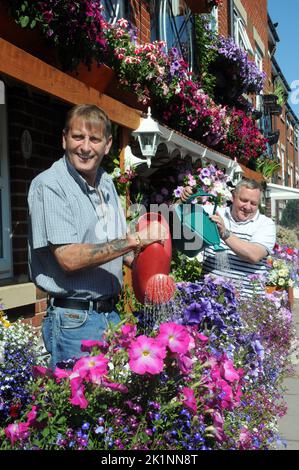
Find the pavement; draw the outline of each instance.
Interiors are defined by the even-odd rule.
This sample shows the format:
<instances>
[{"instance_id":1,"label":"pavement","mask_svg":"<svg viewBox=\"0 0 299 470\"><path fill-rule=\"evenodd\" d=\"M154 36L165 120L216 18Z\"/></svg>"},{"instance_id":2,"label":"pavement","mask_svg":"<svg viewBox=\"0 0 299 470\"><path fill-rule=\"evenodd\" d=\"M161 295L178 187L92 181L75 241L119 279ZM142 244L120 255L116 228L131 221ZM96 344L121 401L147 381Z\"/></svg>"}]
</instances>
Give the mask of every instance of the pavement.
<instances>
[{"instance_id":1,"label":"pavement","mask_svg":"<svg viewBox=\"0 0 299 470\"><path fill-rule=\"evenodd\" d=\"M286 447L285 450L299 450L299 363L298 358L293 357L293 361L295 369L295 375L291 377L286 378L284 382L285 392L284 397L288 407L287 414L279 421L279 429L281 437L286 443ZM294 317L294 323L296 328L298 340L299 338L299 289L297 288L294 293L294 307L293 311Z\"/></svg>"}]
</instances>

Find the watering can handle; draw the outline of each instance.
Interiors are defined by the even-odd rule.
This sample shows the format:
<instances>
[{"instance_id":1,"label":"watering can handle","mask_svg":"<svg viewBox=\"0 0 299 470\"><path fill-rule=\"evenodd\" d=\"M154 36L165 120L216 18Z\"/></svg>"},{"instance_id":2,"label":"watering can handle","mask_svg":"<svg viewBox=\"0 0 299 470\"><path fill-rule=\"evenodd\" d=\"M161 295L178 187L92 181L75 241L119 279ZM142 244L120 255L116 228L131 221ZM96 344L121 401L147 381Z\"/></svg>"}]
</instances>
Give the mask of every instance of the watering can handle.
<instances>
[{"instance_id":1,"label":"watering can handle","mask_svg":"<svg viewBox=\"0 0 299 470\"><path fill-rule=\"evenodd\" d=\"M216 212L217 206L217 198L213 195L209 193L207 193L203 191L200 191L191 196L187 199L186 203L190 203L193 200L198 197L211 197L214 201L215 203L213 211L213 216Z\"/></svg>"}]
</instances>

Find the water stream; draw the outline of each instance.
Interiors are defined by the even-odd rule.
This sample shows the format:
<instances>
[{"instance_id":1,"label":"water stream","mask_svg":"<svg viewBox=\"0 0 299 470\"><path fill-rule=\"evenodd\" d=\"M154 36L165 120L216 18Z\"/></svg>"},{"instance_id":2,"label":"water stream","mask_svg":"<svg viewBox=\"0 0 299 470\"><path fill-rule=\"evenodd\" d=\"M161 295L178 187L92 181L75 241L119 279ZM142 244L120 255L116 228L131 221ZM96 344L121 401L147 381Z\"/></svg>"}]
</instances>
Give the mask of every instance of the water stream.
<instances>
[{"instance_id":1,"label":"water stream","mask_svg":"<svg viewBox=\"0 0 299 470\"><path fill-rule=\"evenodd\" d=\"M228 256L228 252L229 251L225 250L223 251L219 251L215 252L215 269L224 273L227 273L227 276L223 274L223 277L229 277L229 272L230 274L231 269Z\"/></svg>"}]
</instances>

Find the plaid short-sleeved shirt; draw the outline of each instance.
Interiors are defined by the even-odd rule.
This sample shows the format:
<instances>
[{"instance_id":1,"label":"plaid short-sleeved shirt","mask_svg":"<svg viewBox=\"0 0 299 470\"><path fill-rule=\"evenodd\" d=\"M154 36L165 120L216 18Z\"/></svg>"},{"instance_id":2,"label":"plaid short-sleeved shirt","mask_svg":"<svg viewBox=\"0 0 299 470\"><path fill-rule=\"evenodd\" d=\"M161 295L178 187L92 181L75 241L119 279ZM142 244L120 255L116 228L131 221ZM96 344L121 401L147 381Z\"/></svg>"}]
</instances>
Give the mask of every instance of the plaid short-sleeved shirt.
<instances>
[{"instance_id":1,"label":"plaid short-sleeved shirt","mask_svg":"<svg viewBox=\"0 0 299 470\"><path fill-rule=\"evenodd\" d=\"M39 287L54 296L88 300L94 300L118 295L122 285L122 270L123 258L119 257L100 266L83 270L73 273L65 273L59 265L50 249L50 244L54 245L78 243L98 244L126 237L126 224L124 214L112 180L106 172L100 168L97 176L95 188L91 187L87 183L64 156L53 164L50 168L37 176L32 182L28 193L29 215L29 271L32 281Z\"/></svg>"}]
</instances>

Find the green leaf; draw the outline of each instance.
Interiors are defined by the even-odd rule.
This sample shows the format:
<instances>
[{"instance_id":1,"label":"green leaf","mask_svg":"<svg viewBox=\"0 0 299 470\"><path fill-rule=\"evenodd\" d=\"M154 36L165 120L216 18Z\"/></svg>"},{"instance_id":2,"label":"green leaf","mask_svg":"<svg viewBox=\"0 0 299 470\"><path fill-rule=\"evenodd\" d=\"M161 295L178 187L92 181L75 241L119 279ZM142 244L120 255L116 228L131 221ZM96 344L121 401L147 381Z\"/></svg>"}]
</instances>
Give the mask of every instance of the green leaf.
<instances>
[{"instance_id":1,"label":"green leaf","mask_svg":"<svg viewBox=\"0 0 299 470\"><path fill-rule=\"evenodd\" d=\"M35 19L31 21L33 22L30 23L30 28L33 29L36 25L36 20Z\"/></svg>"},{"instance_id":2,"label":"green leaf","mask_svg":"<svg viewBox=\"0 0 299 470\"><path fill-rule=\"evenodd\" d=\"M29 17L27 16L22 16L20 19L20 23L22 28L24 28L28 26L29 22Z\"/></svg>"}]
</instances>

